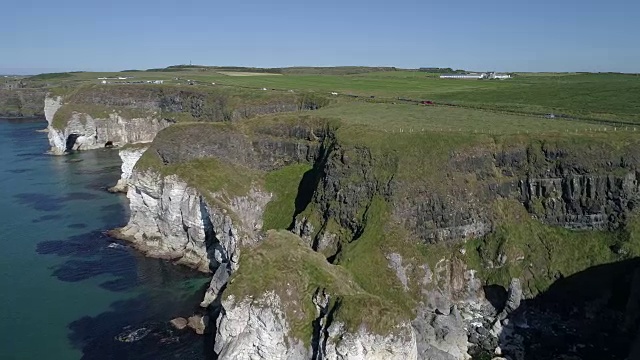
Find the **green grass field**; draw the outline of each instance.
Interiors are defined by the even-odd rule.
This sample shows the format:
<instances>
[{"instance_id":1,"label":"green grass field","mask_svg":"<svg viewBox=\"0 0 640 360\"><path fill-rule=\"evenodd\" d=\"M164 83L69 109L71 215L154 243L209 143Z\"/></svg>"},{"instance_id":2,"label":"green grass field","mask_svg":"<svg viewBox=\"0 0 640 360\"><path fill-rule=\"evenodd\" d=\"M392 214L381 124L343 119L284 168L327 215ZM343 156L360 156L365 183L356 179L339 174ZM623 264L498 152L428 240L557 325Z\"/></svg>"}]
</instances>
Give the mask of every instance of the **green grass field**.
<instances>
[{"instance_id":1,"label":"green grass field","mask_svg":"<svg viewBox=\"0 0 640 360\"><path fill-rule=\"evenodd\" d=\"M443 106L423 106L403 104L354 102L333 104L314 113L324 117L341 119L351 124L368 126L380 130L393 133L440 132L456 132L498 134L552 133L565 132L577 133L614 131L614 126L607 126L583 121L556 119L547 119L537 116L503 113L485 110ZM616 127L615 131L631 131L635 128L640 135L640 124L639 126Z\"/></svg>"},{"instance_id":2,"label":"green grass field","mask_svg":"<svg viewBox=\"0 0 640 360\"><path fill-rule=\"evenodd\" d=\"M522 73L509 80L457 80L439 79L437 74L414 71L376 71L366 72L358 67L351 70L356 74L338 75L318 74L304 68L293 68L289 71L283 71L280 76L229 76L234 72L227 69L206 68L198 69L185 68L168 71L138 71L114 73L70 73L66 75L47 74L38 76L61 87L74 87L81 83L99 83L98 77L133 76L135 81L164 79L166 86L173 85L189 86L190 81L202 86L246 88L257 90L265 88L269 91L296 92L304 91L315 92L329 96L331 92L338 92L337 98L345 98L349 95L356 95L380 102L397 102L399 97L417 100L428 100L467 108L524 114L539 114L554 113L584 119L604 120L640 124L640 76L623 74L533 73ZM237 75L247 75L246 69L238 69ZM351 73L341 68L337 73Z\"/></svg>"}]
</instances>

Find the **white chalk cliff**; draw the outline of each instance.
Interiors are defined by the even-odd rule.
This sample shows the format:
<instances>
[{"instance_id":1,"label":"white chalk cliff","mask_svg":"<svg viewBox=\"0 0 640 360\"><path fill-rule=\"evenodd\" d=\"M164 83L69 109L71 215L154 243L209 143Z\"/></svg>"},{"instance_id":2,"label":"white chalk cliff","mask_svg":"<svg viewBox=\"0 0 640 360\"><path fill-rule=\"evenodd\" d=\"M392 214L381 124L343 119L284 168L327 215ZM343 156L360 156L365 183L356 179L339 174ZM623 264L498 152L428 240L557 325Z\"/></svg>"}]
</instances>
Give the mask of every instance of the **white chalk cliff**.
<instances>
[{"instance_id":1,"label":"white chalk cliff","mask_svg":"<svg viewBox=\"0 0 640 360\"><path fill-rule=\"evenodd\" d=\"M317 346L305 347L302 341L292 336L284 311L280 298L274 292L267 292L256 299L249 298L239 299L230 296L222 302L223 309L216 322L215 351L220 360L291 359L360 360L418 360L415 334L408 324L400 325L396 334L384 336L369 333L363 327L354 333L348 332L343 324L336 322L330 325L317 341Z\"/></svg>"},{"instance_id":2,"label":"white chalk cliff","mask_svg":"<svg viewBox=\"0 0 640 360\"><path fill-rule=\"evenodd\" d=\"M119 150L119 155L121 159L122 163L121 168L121 177L118 181L116 185L109 189L110 191L115 192L126 192L128 188L128 184L131 178L133 171L135 165L140 158L148 148L148 146L135 146L133 147L129 147L123 148Z\"/></svg>"},{"instance_id":3,"label":"white chalk cliff","mask_svg":"<svg viewBox=\"0 0 640 360\"><path fill-rule=\"evenodd\" d=\"M244 196L229 197L224 194L209 194L205 196L175 175L164 176L152 171L139 171L134 169L128 183L127 196L130 202L131 217L126 226L114 232L114 234L130 241L148 256L171 259L204 272L215 272L211 287L202 305L206 307L215 298L231 272L238 268L239 244L255 242L262 225L262 214L271 195L254 189ZM216 286L216 281L223 283Z\"/></svg>"},{"instance_id":4,"label":"white chalk cliff","mask_svg":"<svg viewBox=\"0 0 640 360\"><path fill-rule=\"evenodd\" d=\"M64 105L62 97L46 97L44 113L48 123L48 137L51 148L50 153L57 155L63 154L70 150L86 150L102 148L109 144L116 146L122 146L128 144L146 143L151 142L159 131L172 124L172 122L162 119L151 113L145 117L128 118L115 111L104 118L93 117L89 114L72 111L69 119L64 119L64 127L54 123L54 118L59 109Z\"/></svg>"}]
</instances>

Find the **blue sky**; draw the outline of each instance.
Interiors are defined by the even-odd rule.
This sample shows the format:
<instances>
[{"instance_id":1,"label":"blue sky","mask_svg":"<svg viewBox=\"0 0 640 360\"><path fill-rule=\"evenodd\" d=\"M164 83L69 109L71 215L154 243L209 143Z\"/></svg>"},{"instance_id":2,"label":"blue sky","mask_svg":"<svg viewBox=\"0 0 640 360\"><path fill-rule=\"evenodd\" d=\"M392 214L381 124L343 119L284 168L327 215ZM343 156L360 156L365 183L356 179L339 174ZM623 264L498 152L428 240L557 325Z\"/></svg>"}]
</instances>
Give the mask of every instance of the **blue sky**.
<instances>
[{"instance_id":1,"label":"blue sky","mask_svg":"<svg viewBox=\"0 0 640 360\"><path fill-rule=\"evenodd\" d=\"M593 0L488 0L419 1L415 0L380 1L376 0L272 1L162 0L59 0L4 1L0 8L0 73L30 73L74 70L103 71L158 67L192 62L196 64L271 67L304 65L313 66L362 65L413 67L439 66L477 70L520 71L607 71L640 72L640 46L637 38L640 33L640 1L622 0L597 1Z\"/></svg>"}]
</instances>

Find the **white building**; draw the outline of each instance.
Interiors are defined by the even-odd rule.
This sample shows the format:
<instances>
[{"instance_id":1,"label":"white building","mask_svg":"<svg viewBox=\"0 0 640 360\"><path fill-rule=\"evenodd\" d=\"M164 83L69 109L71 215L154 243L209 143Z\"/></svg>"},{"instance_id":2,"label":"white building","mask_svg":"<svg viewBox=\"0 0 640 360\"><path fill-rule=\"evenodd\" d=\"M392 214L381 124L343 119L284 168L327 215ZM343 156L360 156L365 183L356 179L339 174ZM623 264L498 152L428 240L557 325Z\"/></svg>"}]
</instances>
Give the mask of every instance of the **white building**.
<instances>
[{"instance_id":1,"label":"white building","mask_svg":"<svg viewBox=\"0 0 640 360\"><path fill-rule=\"evenodd\" d=\"M440 78L443 79L484 79L488 77L487 73L467 73L465 74L456 73L452 74L444 74L440 75Z\"/></svg>"},{"instance_id":2,"label":"white building","mask_svg":"<svg viewBox=\"0 0 640 360\"><path fill-rule=\"evenodd\" d=\"M492 72L487 72L483 73L468 73L462 74L458 73L450 74L444 74L440 75L440 79L474 79L478 80L483 79L508 79L512 77L508 74L504 74Z\"/></svg>"},{"instance_id":3,"label":"white building","mask_svg":"<svg viewBox=\"0 0 640 360\"><path fill-rule=\"evenodd\" d=\"M507 79L511 78L511 75L507 74L505 74L493 73L493 79Z\"/></svg>"}]
</instances>

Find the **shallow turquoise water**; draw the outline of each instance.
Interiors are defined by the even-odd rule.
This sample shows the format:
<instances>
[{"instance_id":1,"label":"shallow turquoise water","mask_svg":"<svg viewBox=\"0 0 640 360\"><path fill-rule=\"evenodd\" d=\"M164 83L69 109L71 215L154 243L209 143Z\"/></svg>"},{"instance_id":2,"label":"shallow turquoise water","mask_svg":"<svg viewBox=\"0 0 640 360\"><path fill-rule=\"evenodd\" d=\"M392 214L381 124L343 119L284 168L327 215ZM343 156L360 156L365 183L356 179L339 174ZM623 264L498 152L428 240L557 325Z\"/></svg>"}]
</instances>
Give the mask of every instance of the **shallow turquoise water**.
<instances>
[{"instance_id":1,"label":"shallow turquoise water","mask_svg":"<svg viewBox=\"0 0 640 360\"><path fill-rule=\"evenodd\" d=\"M126 222L126 196L107 193L104 188L114 184L119 176L120 161L116 150L97 150L60 157L45 155L48 145L45 134L34 131L47 125L42 121L0 120L0 359L205 359L206 340L187 331L179 332L168 326L167 321L176 316L188 316L195 312L207 279L196 273L160 260L144 258L127 246L104 235L103 231L122 225ZM146 335L137 341L125 342L117 340L138 329L137 335Z\"/></svg>"}]
</instances>

